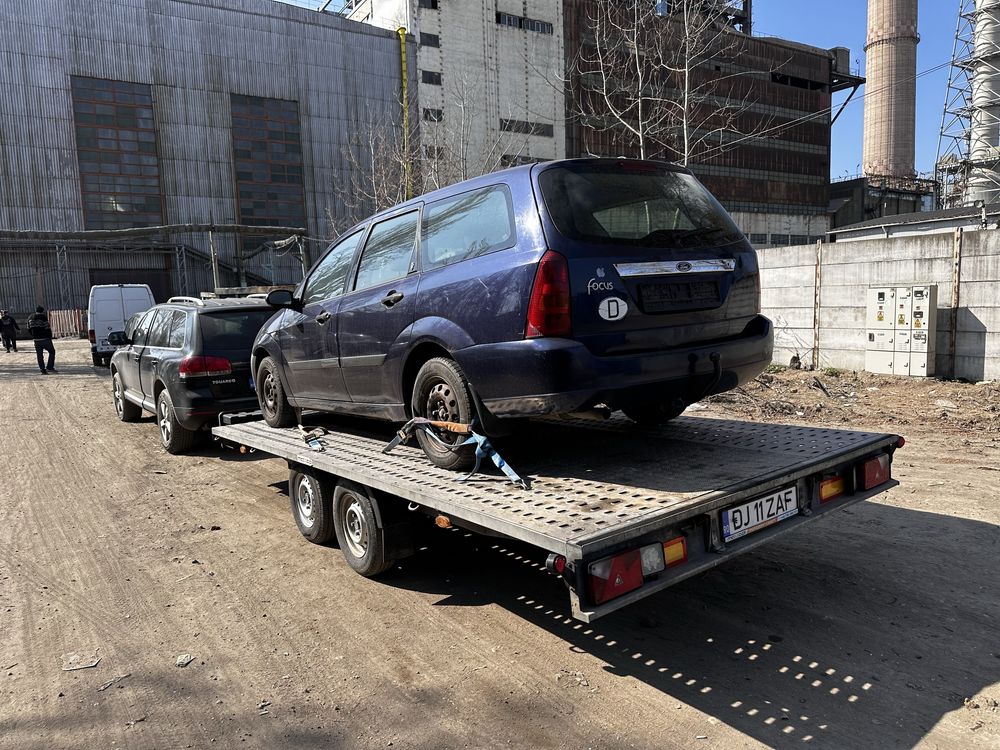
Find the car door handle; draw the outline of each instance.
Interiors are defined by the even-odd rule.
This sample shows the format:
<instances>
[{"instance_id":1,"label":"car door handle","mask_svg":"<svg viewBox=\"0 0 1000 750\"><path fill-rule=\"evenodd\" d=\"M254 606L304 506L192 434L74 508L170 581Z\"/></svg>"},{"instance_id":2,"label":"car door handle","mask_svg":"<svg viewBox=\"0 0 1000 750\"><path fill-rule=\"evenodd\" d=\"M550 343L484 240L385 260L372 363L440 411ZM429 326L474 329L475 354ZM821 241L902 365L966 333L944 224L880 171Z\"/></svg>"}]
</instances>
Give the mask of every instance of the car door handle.
<instances>
[{"instance_id":1,"label":"car door handle","mask_svg":"<svg viewBox=\"0 0 1000 750\"><path fill-rule=\"evenodd\" d=\"M324 311L315 317L317 324L322 325L326 323L331 317L331 313Z\"/></svg>"},{"instance_id":2,"label":"car door handle","mask_svg":"<svg viewBox=\"0 0 1000 750\"><path fill-rule=\"evenodd\" d=\"M404 294L393 291L389 293L381 300L381 304L387 308L390 308L399 302L404 298Z\"/></svg>"}]
</instances>

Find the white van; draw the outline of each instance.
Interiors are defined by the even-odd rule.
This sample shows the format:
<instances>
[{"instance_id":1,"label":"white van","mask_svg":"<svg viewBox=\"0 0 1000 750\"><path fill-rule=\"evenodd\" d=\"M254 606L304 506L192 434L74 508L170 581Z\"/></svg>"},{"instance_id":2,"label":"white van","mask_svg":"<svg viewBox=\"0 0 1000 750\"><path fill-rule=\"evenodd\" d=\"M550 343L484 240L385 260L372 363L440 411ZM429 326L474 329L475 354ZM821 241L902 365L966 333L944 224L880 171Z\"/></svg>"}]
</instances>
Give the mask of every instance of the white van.
<instances>
[{"instance_id":1,"label":"white van","mask_svg":"<svg viewBox=\"0 0 1000 750\"><path fill-rule=\"evenodd\" d=\"M109 284L91 286L88 307L88 336L91 343L92 359L95 366L108 365L115 350L114 346L107 342L108 333L124 330L126 320L135 313L144 311L152 307L155 303L150 287L145 284Z\"/></svg>"}]
</instances>

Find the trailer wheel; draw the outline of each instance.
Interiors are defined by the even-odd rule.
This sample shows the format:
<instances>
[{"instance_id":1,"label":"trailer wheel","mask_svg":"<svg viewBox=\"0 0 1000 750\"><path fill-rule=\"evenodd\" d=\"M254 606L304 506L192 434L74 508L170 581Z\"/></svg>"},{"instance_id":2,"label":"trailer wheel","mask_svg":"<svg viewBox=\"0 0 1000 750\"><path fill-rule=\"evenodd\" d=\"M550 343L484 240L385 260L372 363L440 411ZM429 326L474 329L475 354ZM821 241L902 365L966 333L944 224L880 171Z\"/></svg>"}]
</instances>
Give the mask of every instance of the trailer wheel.
<instances>
[{"instance_id":1,"label":"trailer wheel","mask_svg":"<svg viewBox=\"0 0 1000 750\"><path fill-rule=\"evenodd\" d=\"M258 399L264 419L269 426L277 428L290 426L296 423L296 416L288 402L286 394L277 371L278 367L274 360L270 357L266 357L262 362L257 372L256 384Z\"/></svg>"},{"instance_id":2,"label":"trailer wheel","mask_svg":"<svg viewBox=\"0 0 1000 750\"><path fill-rule=\"evenodd\" d=\"M333 491L332 483L292 468L289 478L289 491L292 513L301 534L308 540L316 544L327 544L334 538L333 515L332 509Z\"/></svg>"},{"instance_id":3,"label":"trailer wheel","mask_svg":"<svg viewBox=\"0 0 1000 750\"><path fill-rule=\"evenodd\" d=\"M352 483L342 482L336 490L334 504L334 524L339 545L349 565L358 573L366 577L374 577L391 567L392 561L387 547L384 529L379 526L374 501L363 489Z\"/></svg>"},{"instance_id":4,"label":"trailer wheel","mask_svg":"<svg viewBox=\"0 0 1000 750\"><path fill-rule=\"evenodd\" d=\"M442 421L470 423L474 415L467 379L454 361L439 357L427 361L418 372L414 384L411 403L414 416ZM442 468L456 470L470 469L474 464L475 454L473 446L466 446L458 450L440 444L419 429L416 434L418 442L431 462ZM457 435L441 436L442 441L448 444L457 444L464 438Z\"/></svg>"}]
</instances>

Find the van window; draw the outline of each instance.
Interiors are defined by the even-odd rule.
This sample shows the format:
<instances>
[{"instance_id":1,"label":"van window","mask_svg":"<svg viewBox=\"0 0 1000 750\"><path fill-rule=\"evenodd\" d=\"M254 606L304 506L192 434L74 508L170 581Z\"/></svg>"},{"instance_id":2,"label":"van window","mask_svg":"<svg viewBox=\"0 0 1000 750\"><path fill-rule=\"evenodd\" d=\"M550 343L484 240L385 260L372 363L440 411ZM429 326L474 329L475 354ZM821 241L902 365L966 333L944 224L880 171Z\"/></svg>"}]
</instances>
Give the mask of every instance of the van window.
<instances>
[{"instance_id":1,"label":"van window","mask_svg":"<svg viewBox=\"0 0 1000 750\"><path fill-rule=\"evenodd\" d=\"M341 240L331 248L310 276L303 297L304 305L314 302L335 297L342 293L344 286L356 248L364 232L363 229Z\"/></svg>"},{"instance_id":2,"label":"van window","mask_svg":"<svg viewBox=\"0 0 1000 750\"><path fill-rule=\"evenodd\" d=\"M546 169L539 174L538 183L546 207L558 231L568 238L581 241L655 248L664 247L693 247L731 243L742 239L743 235L717 201L693 176L652 163L621 160L608 164L569 164Z\"/></svg>"},{"instance_id":3,"label":"van window","mask_svg":"<svg viewBox=\"0 0 1000 750\"><path fill-rule=\"evenodd\" d=\"M506 186L499 185L466 193L430 204L424 210L422 237L423 266L425 270L439 267L513 246L516 241L513 212L509 192Z\"/></svg>"},{"instance_id":4,"label":"van window","mask_svg":"<svg viewBox=\"0 0 1000 750\"><path fill-rule=\"evenodd\" d=\"M374 226L362 254L359 265L355 286L356 290L366 289L405 276L410 270L416 238L418 219L418 212L414 211L382 221Z\"/></svg>"}]
</instances>

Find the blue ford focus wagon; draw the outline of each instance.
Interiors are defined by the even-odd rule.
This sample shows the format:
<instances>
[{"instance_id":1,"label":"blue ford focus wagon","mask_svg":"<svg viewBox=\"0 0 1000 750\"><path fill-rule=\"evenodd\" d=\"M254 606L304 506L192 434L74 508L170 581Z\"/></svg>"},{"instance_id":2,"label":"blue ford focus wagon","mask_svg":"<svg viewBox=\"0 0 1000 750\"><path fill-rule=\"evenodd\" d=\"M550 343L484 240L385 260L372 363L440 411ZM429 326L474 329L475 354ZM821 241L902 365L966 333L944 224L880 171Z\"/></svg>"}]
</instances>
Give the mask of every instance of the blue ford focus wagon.
<instances>
[{"instance_id":1,"label":"blue ford focus wagon","mask_svg":"<svg viewBox=\"0 0 1000 750\"><path fill-rule=\"evenodd\" d=\"M275 290L267 301L280 311L263 327L254 344L252 366L263 415L270 426L294 424L294 409L313 409L399 421L415 416L466 423L476 419L489 431L509 417L618 410L640 423L659 424L678 416L692 401L730 389L757 376L772 359L772 323L760 314L759 272L755 251L727 213L687 169L666 163L617 159L574 159L522 166L449 186L382 212L354 227L331 245L295 291ZM437 465L459 469L470 457L417 432L423 448Z\"/></svg>"}]
</instances>

